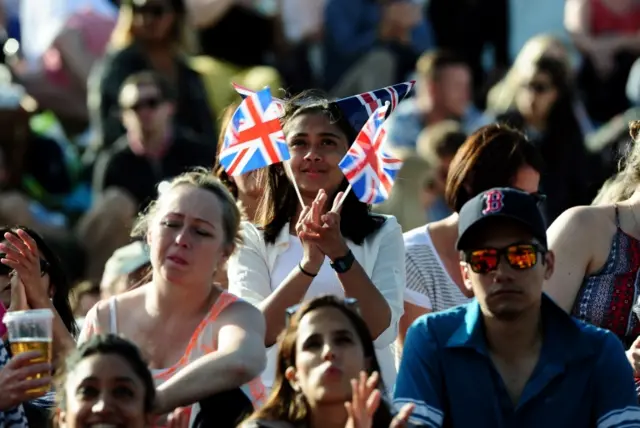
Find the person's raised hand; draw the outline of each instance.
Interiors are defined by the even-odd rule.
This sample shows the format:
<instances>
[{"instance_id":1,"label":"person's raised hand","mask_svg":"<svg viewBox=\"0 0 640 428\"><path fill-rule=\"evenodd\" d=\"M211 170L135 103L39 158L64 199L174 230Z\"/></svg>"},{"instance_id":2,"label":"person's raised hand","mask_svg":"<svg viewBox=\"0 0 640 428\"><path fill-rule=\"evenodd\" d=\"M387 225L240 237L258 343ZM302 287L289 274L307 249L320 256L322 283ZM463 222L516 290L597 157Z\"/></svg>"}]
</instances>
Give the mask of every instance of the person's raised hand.
<instances>
[{"instance_id":1,"label":"person's raised hand","mask_svg":"<svg viewBox=\"0 0 640 428\"><path fill-rule=\"evenodd\" d=\"M326 195L323 190L320 190L311 205L305 207L301 213L295 227L295 231L303 246L303 256L300 265L305 271L316 275L324 262L325 256L315 243L310 239L314 237L310 232L310 225L319 224L326 201Z\"/></svg>"}]
</instances>

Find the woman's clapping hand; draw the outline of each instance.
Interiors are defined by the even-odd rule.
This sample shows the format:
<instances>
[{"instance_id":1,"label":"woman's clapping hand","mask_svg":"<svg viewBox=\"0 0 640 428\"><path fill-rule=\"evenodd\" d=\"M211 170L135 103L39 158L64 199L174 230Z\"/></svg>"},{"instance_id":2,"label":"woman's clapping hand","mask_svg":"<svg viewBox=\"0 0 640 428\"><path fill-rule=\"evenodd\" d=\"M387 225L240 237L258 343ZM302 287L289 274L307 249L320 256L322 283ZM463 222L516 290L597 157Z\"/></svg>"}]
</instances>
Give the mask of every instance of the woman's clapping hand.
<instances>
[{"instance_id":1,"label":"woman's clapping hand","mask_svg":"<svg viewBox=\"0 0 640 428\"><path fill-rule=\"evenodd\" d=\"M352 391L352 401L344 403L348 414L348 420L345 428L371 428L373 425L374 416L381 402L381 393L377 386L379 379L379 375L376 371L369 376L364 372L361 371L359 380L351 379ZM408 420L414 408L414 404L406 404L394 418L388 428L402 428L407 426Z\"/></svg>"},{"instance_id":2,"label":"woman's clapping hand","mask_svg":"<svg viewBox=\"0 0 640 428\"><path fill-rule=\"evenodd\" d=\"M4 256L0 262L13 269L13 276L12 281L16 279L21 282L30 307L34 308L47 307L49 300L48 282L44 279L38 247L36 243L27 232L17 228L16 234L10 233L5 233L4 238L8 243L4 243L0 244L0 251L4 252ZM12 294L14 289L12 285Z\"/></svg>"},{"instance_id":3,"label":"woman's clapping hand","mask_svg":"<svg viewBox=\"0 0 640 428\"><path fill-rule=\"evenodd\" d=\"M300 236L301 240L314 244L323 254L333 260L344 256L348 253L349 249L343 236L340 229L340 225L341 219L340 215L341 201L345 196L344 192L339 192L334 199L332 209L325 212L325 207L328 197L325 191L320 189L311 209L315 210L314 215L304 219L302 233Z\"/></svg>"}]
</instances>

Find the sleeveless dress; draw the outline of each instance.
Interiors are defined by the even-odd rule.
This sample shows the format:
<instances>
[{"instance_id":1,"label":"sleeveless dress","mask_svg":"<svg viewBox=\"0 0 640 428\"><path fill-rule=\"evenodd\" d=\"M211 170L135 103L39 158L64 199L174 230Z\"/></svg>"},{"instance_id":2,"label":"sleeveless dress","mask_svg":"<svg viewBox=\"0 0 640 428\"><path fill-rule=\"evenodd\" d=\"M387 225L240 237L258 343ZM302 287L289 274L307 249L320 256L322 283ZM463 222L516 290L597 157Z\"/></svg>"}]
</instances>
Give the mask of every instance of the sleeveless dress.
<instances>
[{"instance_id":1,"label":"sleeveless dress","mask_svg":"<svg viewBox=\"0 0 640 428\"><path fill-rule=\"evenodd\" d=\"M640 241L624 232L620 227L618 206L615 206L615 213L616 231L612 241L611 248L606 262L600 271L585 278L576 298L571 313L575 317L591 324L612 331L622 342L627 350L640 334L640 321L632 310L640 295ZM640 380L636 379L636 384L640 397Z\"/></svg>"},{"instance_id":2,"label":"sleeveless dress","mask_svg":"<svg viewBox=\"0 0 640 428\"><path fill-rule=\"evenodd\" d=\"M187 365L201 357L217 350L217 336L215 332L215 320L226 307L242 299L227 292L223 291L204 318L195 330L188 344L184 354L177 363L168 368L151 370L157 387L163 383ZM254 409L260 407L265 401L265 389L259 377L244 385L238 389L250 401ZM81 336L84 341L92 335L99 334L95 306L87 315ZM109 333L118 334L117 327L117 317L115 296L109 299L110 323L110 329ZM202 409L199 403L195 403L186 410L190 415L190 427L202 424L198 420L198 415ZM219 409L224 406L217 406L220 400L208 399L203 401L207 403L207 407L214 405ZM225 397L228 395L220 395Z\"/></svg>"}]
</instances>

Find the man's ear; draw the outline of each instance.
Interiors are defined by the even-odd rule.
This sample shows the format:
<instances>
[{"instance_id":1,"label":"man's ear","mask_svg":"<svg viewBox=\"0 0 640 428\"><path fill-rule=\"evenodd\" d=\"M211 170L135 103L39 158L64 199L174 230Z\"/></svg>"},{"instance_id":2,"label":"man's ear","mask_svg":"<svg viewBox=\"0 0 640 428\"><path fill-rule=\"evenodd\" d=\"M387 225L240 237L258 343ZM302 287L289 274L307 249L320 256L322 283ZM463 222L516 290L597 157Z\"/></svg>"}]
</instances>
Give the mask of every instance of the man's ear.
<instances>
[{"instance_id":1,"label":"man's ear","mask_svg":"<svg viewBox=\"0 0 640 428\"><path fill-rule=\"evenodd\" d=\"M555 254L550 250L545 253L543 257L545 271L544 274L544 278L545 280L549 280L552 276L554 271L555 265Z\"/></svg>"},{"instance_id":2,"label":"man's ear","mask_svg":"<svg viewBox=\"0 0 640 428\"><path fill-rule=\"evenodd\" d=\"M465 288L470 292L473 293L473 289L472 284L470 277L470 269L467 263L463 261L459 262L460 266L461 274Z\"/></svg>"}]
</instances>

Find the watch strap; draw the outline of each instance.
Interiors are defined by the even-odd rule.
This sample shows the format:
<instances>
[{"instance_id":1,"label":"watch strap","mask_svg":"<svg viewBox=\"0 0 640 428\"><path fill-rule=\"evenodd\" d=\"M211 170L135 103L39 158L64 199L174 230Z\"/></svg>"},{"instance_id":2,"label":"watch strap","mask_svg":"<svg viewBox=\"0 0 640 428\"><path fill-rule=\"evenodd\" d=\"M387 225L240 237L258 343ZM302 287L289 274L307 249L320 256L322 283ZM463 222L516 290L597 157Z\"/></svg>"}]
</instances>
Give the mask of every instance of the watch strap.
<instances>
[{"instance_id":1,"label":"watch strap","mask_svg":"<svg viewBox=\"0 0 640 428\"><path fill-rule=\"evenodd\" d=\"M338 273L344 273L348 271L352 266L355 260L355 257L350 249L347 254L343 257L337 258L330 263L331 267Z\"/></svg>"}]
</instances>

